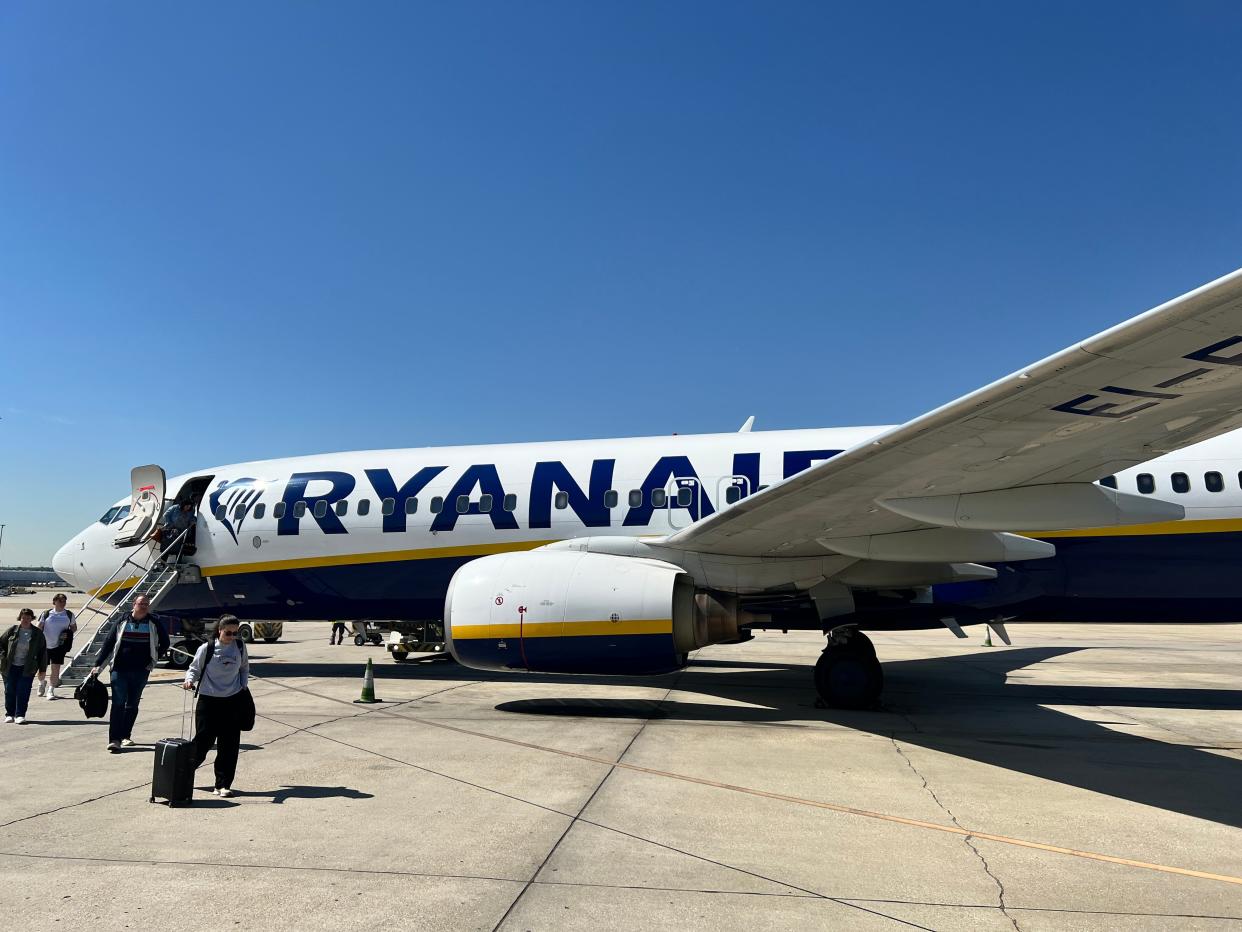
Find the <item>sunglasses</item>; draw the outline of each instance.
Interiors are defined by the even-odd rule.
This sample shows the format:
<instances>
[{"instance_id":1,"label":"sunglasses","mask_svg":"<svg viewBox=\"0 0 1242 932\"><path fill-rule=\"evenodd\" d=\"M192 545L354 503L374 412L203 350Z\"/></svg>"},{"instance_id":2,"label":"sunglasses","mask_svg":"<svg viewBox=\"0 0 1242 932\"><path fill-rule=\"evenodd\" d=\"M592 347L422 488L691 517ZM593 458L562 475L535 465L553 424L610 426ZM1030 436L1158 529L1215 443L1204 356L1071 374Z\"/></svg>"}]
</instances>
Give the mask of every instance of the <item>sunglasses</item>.
<instances>
[{"instance_id":1,"label":"sunglasses","mask_svg":"<svg viewBox=\"0 0 1242 932\"><path fill-rule=\"evenodd\" d=\"M223 630L220 632L220 636L228 636L233 637L238 634L238 630Z\"/></svg>"}]
</instances>

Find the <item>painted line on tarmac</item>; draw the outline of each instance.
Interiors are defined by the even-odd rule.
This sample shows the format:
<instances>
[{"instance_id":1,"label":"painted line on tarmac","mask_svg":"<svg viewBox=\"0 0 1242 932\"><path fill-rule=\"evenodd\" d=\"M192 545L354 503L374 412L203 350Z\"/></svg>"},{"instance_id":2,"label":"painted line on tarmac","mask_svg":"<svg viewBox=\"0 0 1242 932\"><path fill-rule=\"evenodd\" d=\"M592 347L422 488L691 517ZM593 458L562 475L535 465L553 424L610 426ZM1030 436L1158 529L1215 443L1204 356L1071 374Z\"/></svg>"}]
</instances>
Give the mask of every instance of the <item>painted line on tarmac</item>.
<instances>
[{"instance_id":1,"label":"painted line on tarmac","mask_svg":"<svg viewBox=\"0 0 1242 932\"><path fill-rule=\"evenodd\" d=\"M715 781L690 775L650 768L490 734L380 708L375 710L381 714L464 735L569 758L761 798L769 799L962 837L981 839L1012 846L1157 872L1242 886L1242 877L1149 862L1080 849L1071 848L885 813ZM265 678L269 682L323 699L343 704L351 702Z\"/></svg>"}]
</instances>

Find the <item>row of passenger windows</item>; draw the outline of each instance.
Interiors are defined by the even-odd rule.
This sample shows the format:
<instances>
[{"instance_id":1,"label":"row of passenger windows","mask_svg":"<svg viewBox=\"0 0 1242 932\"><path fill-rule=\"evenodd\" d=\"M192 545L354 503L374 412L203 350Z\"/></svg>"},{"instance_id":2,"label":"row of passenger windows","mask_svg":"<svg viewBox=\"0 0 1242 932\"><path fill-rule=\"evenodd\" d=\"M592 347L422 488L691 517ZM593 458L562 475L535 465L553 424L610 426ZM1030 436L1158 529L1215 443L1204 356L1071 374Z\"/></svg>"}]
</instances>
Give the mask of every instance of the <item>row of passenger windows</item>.
<instances>
[{"instance_id":1,"label":"row of passenger windows","mask_svg":"<svg viewBox=\"0 0 1242 932\"><path fill-rule=\"evenodd\" d=\"M1192 491L1192 479L1186 472L1173 472L1170 477L1170 483L1173 493L1186 493ZM1209 471L1203 474L1203 485L1208 492L1217 493L1224 491L1225 482L1221 472ZM1154 494L1157 490L1157 481L1151 473L1141 473L1136 476L1136 490L1142 494ZM1115 489L1119 488L1116 476L1108 476L1100 480L1100 484ZM1242 488L1242 471L1238 475L1239 488Z\"/></svg>"},{"instance_id":2,"label":"row of passenger windows","mask_svg":"<svg viewBox=\"0 0 1242 932\"><path fill-rule=\"evenodd\" d=\"M686 487L679 488L673 500L677 507L690 507L694 501L694 489ZM473 503L477 506L476 513L489 514L495 506L494 495L483 494ZM650 505L656 508L667 507L670 498L664 489L653 489L650 494ZM467 494L456 497L455 509L458 514L471 513L472 499ZM510 512L517 510L518 500L515 494L505 494L500 504L501 511ZM644 503L643 490L630 490L626 499L629 507L641 507ZM613 489L604 493L604 506L610 510L619 505L619 493ZM735 484L726 490L726 503L733 504L741 499L743 489ZM553 500L554 508L563 510L569 507L569 493L562 491L556 494ZM394 514L396 509L396 499L386 498L380 502L380 513L386 516ZM436 496L429 501L429 511L435 515L444 511L444 497ZM327 502L320 500L315 503L312 512L317 519L327 516L329 506ZM337 516L349 515L350 504L346 499L335 503L331 508ZM416 514L419 507L419 498L414 497L405 499L404 510L405 514ZM366 517L371 511L371 500L363 499L358 501L355 514ZM273 505L272 516L278 520L286 516L287 508L285 501ZM307 501L296 501L293 506L293 515L298 518L304 516L308 508ZM263 519L266 512L266 503L257 503L251 512L255 520ZM215 513L217 519L223 520L227 514L227 506L219 505ZM247 513L243 505L235 508L235 517L241 517Z\"/></svg>"}]
</instances>

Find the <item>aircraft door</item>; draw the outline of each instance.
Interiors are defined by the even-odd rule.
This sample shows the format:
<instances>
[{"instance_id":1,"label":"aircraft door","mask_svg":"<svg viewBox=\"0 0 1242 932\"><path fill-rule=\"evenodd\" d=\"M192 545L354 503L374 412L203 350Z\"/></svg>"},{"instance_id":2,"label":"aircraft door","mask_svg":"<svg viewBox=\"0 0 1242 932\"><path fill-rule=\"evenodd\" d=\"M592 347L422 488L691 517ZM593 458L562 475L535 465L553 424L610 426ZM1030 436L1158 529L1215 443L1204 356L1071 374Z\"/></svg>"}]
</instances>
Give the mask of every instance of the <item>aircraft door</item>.
<instances>
[{"instance_id":1,"label":"aircraft door","mask_svg":"<svg viewBox=\"0 0 1242 932\"><path fill-rule=\"evenodd\" d=\"M716 503L718 510L722 510L740 501L752 493L749 477L735 475L722 477L718 483Z\"/></svg>"},{"instance_id":2,"label":"aircraft door","mask_svg":"<svg viewBox=\"0 0 1242 932\"><path fill-rule=\"evenodd\" d=\"M677 529L686 527L695 522L703 512L704 493L701 483L697 477L682 478L682 476L671 479L667 491L667 504L669 523L672 528Z\"/></svg>"},{"instance_id":3,"label":"aircraft door","mask_svg":"<svg viewBox=\"0 0 1242 932\"><path fill-rule=\"evenodd\" d=\"M129 516L118 526L113 546L118 548L138 545L147 540L158 526L164 502L166 479L163 469L157 465L152 464L131 469L131 500Z\"/></svg>"}]
</instances>

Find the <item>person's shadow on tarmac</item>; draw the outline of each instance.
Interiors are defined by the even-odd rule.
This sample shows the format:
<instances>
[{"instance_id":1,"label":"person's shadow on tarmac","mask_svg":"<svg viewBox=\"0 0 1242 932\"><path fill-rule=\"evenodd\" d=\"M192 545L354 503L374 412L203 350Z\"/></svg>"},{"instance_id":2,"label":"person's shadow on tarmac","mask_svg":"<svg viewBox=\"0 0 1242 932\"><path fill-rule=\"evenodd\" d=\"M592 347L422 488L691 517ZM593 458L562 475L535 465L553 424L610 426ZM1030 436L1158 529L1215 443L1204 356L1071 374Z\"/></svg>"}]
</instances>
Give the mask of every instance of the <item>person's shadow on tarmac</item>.
<instances>
[{"instance_id":1,"label":"person's shadow on tarmac","mask_svg":"<svg viewBox=\"0 0 1242 932\"><path fill-rule=\"evenodd\" d=\"M287 785L271 792L259 791L235 791L234 795L238 798L271 797L271 804L281 804L290 799L324 799L328 798L367 799L373 798L373 794L367 793L344 786L312 786L300 785L292 786Z\"/></svg>"}]
</instances>

